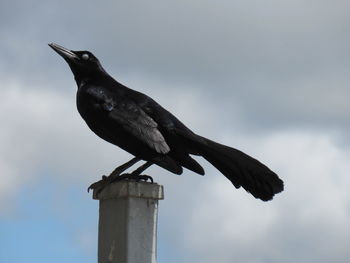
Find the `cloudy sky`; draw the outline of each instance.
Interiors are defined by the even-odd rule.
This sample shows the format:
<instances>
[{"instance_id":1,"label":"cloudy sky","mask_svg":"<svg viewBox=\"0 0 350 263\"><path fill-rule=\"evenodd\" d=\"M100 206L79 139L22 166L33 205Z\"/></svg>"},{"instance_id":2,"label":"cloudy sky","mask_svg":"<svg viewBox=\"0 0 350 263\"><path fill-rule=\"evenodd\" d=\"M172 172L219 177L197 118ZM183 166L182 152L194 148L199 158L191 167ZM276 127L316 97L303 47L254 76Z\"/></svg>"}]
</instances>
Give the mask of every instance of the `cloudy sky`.
<instances>
[{"instance_id":1,"label":"cloudy sky","mask_svg":"<svg viewBox=\"0 0 350 263\"><path fill-rule=\"evenodd\" d=\"M180 177L156 167L147 170L157 182L165 186L165 200L160 203L159 220L158 263L197 262L210 263L347 262L350 255L350 141L348 136L350 132L350 32L349 1L298 0L192 1L179 0L171 1L86 1L0 0L0 124L0 262L76 262L96 262L98 203L85 191L88 185L129 159L130 155L96 137L87 127L76 111L75 102L76 87L70 70L63 60L48 47L46 43L55 42L72 49L92 51L101 61L107 71L119 81L151 96L199 134L240 149L261 160L278 173L285 182L285 191L270 202L264 203L254 198L241 189L237 190L211 166L199 159L206 169L206 176L202 177L187 171Z\"/></svg>"}]
</instances>

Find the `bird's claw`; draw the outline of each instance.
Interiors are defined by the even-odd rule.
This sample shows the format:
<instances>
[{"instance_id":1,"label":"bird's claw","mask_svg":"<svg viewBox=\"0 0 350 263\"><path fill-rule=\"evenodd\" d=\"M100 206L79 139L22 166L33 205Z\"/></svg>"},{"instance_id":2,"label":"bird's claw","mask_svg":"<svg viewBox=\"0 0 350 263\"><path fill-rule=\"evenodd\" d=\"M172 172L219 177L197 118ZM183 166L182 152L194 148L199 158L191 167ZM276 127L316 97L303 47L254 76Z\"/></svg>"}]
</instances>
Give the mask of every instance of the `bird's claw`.
<instances>
[{"instance_id":1,"label":"bird's claw","mask_svg":"<svg viewBox=\"0 0 350 263\"><path fill-rule=\"evenodd\" d=\"M87 191L90 192L88 191L97 189L102 186L104 187L105 186L109 183L107 182L109 177L108 177L104 175L103 175L101 180L91 184L88 188Z\"/></svg>"},{"instance_id":2,"label":"bird's claw","mask_svg":"<svg viewBox=\"0 0 350 263\"><path fill-rule=\"evenodd\" d=\"M153 184L154 182L152 177L147 175L137 175L130 173L132 174L123 174L118 177L122 178L119 180L128 180L137 181L135 182L143 181L147 182L149 179L151 184L152 183Z\"/></svg>"},{"instance_id":3,"label":"bird's claw","mask_svg":"<svg viewBox=\"0 0 350 263\"><path fill-rule=\"evenodd\" d=\"M155 183L154 182L152 177L147 175L137 175L130 173L132 174L124 174L117 176L107 176L103 175L101 180L94 183L89 186L87 190L88 192L91 190L95 190L97 195L98 194L108 185L114 182L119 181L126 180L140 182L138 181L143 181L147 182L149 179L151 184Z\"/></svg>"}]
</instances>

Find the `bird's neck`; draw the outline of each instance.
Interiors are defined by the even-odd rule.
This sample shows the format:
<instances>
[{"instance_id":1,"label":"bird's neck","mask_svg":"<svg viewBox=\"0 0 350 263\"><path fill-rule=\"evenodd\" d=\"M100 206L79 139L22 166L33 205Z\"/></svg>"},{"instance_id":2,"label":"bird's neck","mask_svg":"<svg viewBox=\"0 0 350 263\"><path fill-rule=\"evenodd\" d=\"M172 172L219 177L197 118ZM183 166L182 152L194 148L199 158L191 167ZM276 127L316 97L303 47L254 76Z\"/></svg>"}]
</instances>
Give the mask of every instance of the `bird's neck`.
<instances>
[{"instance_id":1,"label":"bird's neck","mask_svg":"<svg viewBox=\"0 0 350 263\"><path fill-rule=\"evenodd\" d=\"M75 76L75 80L78 87L78 88L82 86L88 84L86 83L90 82L90 79L88 78L79 77Z\"/></svg>"},{"instance_id":2,"label":"bird's neck","mask_svg":"<svg viewBox=\"0 0 350 263\"><path fill-rule=\"evenodd\" d=\"M100 73L99 75L99 73L84 75L75 75L74 77L77 84L78 88L82 86L82 85L91 84L99 81L104 80L111 78L106 72Z\"/></svg>"}]
</instances>

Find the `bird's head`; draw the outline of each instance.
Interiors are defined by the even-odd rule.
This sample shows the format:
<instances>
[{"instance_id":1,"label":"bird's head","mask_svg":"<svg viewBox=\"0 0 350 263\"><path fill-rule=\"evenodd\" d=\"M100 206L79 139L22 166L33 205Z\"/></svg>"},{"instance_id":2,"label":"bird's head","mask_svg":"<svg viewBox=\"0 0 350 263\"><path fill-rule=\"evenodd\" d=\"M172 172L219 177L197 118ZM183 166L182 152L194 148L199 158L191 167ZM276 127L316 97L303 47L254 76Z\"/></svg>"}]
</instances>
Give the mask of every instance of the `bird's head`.
<instances>
[{"instance_id":1,"label":"bird's head","mask_svg":"<svg viewBox=\"0 0 350 263\"><path fill-rule=\"evenodd\" d=\"M69 65L73 73L78 84L82 80L91 78L102 73L102 74L106 74L105 70L104 70L99 61L91 52L87 51L76 51L70 50L59 45L52 43L48 45L61 56L62 56Z\"/></svg>"}]
</instances>

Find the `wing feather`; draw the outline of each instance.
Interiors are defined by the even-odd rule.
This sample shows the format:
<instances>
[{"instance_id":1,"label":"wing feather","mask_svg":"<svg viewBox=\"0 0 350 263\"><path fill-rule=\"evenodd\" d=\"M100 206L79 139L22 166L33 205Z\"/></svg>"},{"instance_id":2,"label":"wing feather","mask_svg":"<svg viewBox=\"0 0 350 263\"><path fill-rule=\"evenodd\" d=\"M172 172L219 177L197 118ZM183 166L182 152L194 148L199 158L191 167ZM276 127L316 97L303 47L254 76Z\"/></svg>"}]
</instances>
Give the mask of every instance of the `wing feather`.
<instances>
[{"instance_id":1,"label":"wing feather","mask_svg":"<svg viewBox=\"0 0 350 263\"><path fill-rule=\"evenodd\" d=\"M133 105L128 104L126 107L124 103L120 105L115 105L114 109L109 114L110 118L117 121L121 124L123 128L130 132L136 137L144 142L150 147L159 153L164 154L169 153L170 149L161 133L158 129L158 126L156 122L141 109L135 104Z\"/></svg>"}]
</instances>

